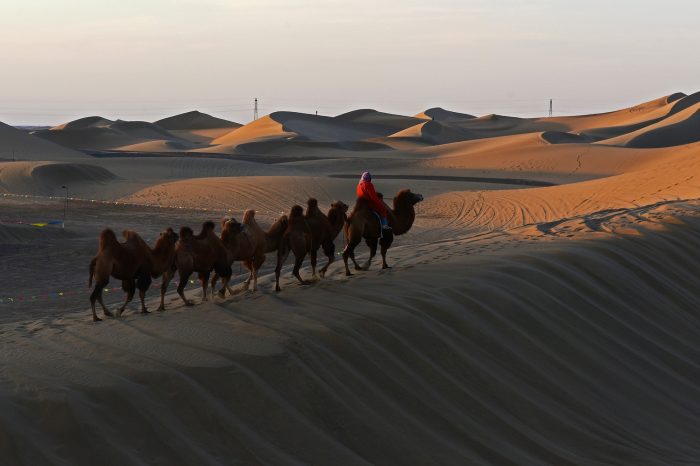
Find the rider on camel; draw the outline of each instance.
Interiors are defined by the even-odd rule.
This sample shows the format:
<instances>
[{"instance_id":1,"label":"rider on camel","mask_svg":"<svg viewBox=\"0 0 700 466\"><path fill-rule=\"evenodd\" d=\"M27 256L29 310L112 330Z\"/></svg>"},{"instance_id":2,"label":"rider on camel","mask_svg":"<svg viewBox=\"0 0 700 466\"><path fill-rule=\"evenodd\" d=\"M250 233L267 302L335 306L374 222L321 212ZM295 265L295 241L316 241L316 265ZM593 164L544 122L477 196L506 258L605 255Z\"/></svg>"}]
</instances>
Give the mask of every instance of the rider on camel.
<instances>
[{"instance_id":1,"label":"rider on camel","mask_svg":"<svg viewBox=\"0 0 700 466\"><path fill-rule=\"evenodd\" d=\"M380 218L381 224L383 230L389 230L392 228L388 225L387 210L384 203L377 194L371 180L372 180L372 176L369 171L365 171L362 175L359 183L357 187L357 197L364 199L368 202L373 210L377 213Z\"/></svg>"}]
</instances>

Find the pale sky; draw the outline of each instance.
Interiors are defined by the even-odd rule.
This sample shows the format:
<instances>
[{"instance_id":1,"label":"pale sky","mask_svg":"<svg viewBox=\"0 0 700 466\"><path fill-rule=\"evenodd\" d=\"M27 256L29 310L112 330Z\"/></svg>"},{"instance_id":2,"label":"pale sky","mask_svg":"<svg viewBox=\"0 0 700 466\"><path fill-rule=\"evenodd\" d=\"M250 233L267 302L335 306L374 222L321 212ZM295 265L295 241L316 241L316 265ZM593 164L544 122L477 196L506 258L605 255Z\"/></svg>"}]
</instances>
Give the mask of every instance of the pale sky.
<instances>
[{"instance_id":1,"label":"pale sky","mask_svg":"<svg viewBox=\"0 0 700 466\"><path fill-rule=\"evenodd\" d=\"M690 93L700 90L700 26L700 2L693 0L638 1L628 0L526 0L345 0L1 0L0 5L0 121L18 125L56 124L89 115L150 121L194 109L243 123L252 119L253 98L259 97L261 114L281 109L333 115L361 107L410 115L435 106L475 114L499 113L520 116L546 115L549 97L554 99L555 115L613 110L679 91Z\"/></svg>"}]
</instances>

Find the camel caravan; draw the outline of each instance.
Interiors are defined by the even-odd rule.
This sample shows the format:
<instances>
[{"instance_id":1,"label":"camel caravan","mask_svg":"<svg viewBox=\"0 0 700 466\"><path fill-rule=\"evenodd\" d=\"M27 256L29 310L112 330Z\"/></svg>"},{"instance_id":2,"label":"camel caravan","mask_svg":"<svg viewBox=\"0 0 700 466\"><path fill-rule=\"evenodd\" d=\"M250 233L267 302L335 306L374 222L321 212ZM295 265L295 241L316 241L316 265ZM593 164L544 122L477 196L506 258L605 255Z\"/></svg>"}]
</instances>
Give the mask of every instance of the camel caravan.
<instances>
[{"instance_id":1,"label":"camel caravan","mask_svg":"<svg viewBox=\"0 0 700 466\"><path fill-rule=\"evenodd\" d=\"M162 276L159 311L165 311L165 296L170 280L178 273L177 293L188 307L195 303L185 296L184 289L192 274L196 273L201 283L203 302L208 300L210 285L212 297L216 293L222 298L228 294L235 294L230 285L234 261L240 263L250 272L241 289L256 291L258 274L267 254L276 253L275 290L280 291L280 278L281 270L291 252L294 256L293 276L303 285L311 283L301 277L300 270L307 254L310 258L313 279L317 279L317 256L320 248L328 261L318 272L322 279L335 258L335 240L343 230L346 244L342 253L346 276L352 275L347 260L352 259L355 270L368 270L379 245L382 258L382 268L389 268L385 256L392 243L394 235L402 235L409 231L415 219L414 205L423 200L423 196L404 188L393 198L393 208L376 205L376 200L359 197L351 213L347 214L348 206L340 201L333 202L326 214L321 211L315 198L308 199L306 210L295 204L287 215L283 215L265 231L256 221L254 209L245 211L241 224L234 217L221 220L221 231L217 235L215 222L205 221L198 235L189 227L183 226L177 235L170 227L162 232L152 248L135 232L127 229L123 233L124 240L120 242L113 231L107 227L100 234L98 251L90 264L89 286L95 285L90 296L93 321L101 321L96 312L96 302L100 303L105 316L115 316L103 303L102 292L111 277L121 281L127 298L115 314L120 316L132 300L138 288L142 313L148 313L144 298L153 280ZM362 268L356 261L354 251L363 238L371 251L369 258ZM377 213L378 207L384 207L385 219ZM221 287L217 293L215 287L220 280Z\"/></svg>"}]
</instances>

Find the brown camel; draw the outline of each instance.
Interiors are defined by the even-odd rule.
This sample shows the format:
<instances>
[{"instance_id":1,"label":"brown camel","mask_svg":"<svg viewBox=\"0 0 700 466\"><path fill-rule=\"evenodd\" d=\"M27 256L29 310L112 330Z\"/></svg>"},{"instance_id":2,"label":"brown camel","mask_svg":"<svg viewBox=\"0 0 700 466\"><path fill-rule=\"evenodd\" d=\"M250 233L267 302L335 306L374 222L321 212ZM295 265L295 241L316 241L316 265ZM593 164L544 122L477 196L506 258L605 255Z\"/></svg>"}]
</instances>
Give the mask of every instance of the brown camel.
<instances>
[{"instance_id":1,"label":"brown camel","mask_svg":"<svg viewBox=\"0 0 700 466\"><path fill-rule=\"evenodd\" d=\"M180 231L180 238L176 246L175 265L179 274L179 282L177 291L185 304L189 306L194 302L185 298L184 289L192 272L197 272L202 285L203 295L203 302L208 300L207 290L209 277L212 270L223 278L224 286L227 286L232 274L232 270L227 258L227 250L221 240L214 232L215 226L213 222L205 221L199 234L195 236L189 227L182 227Z\"/></svg>"},{"instance_id":2,"label":"brown camel","mask_svg":"<svg viewBox=\"0 0 700 466\"><path fill-rule=\"evenodd\" d=\"M316 273L317 255L319 247L323 247L324 253L328 259L328 263L320 270L320 276L324 277L327 270L334 260L335 250L335 246L334 241L342 229L345 223L348 206L341 201L337 201L333 203L327 215L320 211L318 207L318 202L315 198L310 198L307 203L307 208L305 217L311 231L312 239L310 254L313 278L317 278Z\"/></svg>"},{"instance_id":3,"label":"brown camel","mask_svg":"<svg viewBox=\"0 0 700 466\"><path fill-rule=\"evenodd\" d=\"M249 275L244 284L243 290L248 290L252 279L253 283L253 291L257 291L257 284L258 272L265 259L265 252L267 245L267 238L265 233L255 220L255 211L250 209L245 211L242 225L234 219L222 221L222 228L221 239L228 252L227 258L231 265L236 260L240 260L249 271ZM231 294L234 294L230 287L224 285L219 292L220 297L224 298L226 289ZM219 275L215 275L212 281L212 290Z\"/></svg>"},{"instance_id":4,"label":"brown camel","mask_svg":"<svg viewBox=\"0 0 700 466\"><path fill-rule=\"evenodd\" d=\"M128 230L123 231L124 242L120 243L111 229L106 229L101 232L99 240L99 249L97 254L90 263L89 287L95 280L95 286L90 297L93 321L100 321L96 313L95 302L99 301L105 316L113 317L113 315L105 306L102 297L103 288L108 284L110 276L122 281L122 288L127 294L126 301L118 311L116 315L121 315L133 298L136 288L138 288L141 302L141 313L148 313L145 303L145 294L151 283L151 278L156 278L163 275L163 285L161 289L161 309L163 305L165 289L170 278L178 235L170 227L160 235L152 250L136 232Z\"/></svg>"},{"instance_id":5,"label":"brown camel","mask_svg":"<svg viewBox=\"0 0 700 466\"><path fill-rule=\"evenodd\" d=\"M414 205L423 200L423 195L413 193L408 189L400 190L393 200L393 209L387 208L388 222L392 229L384 232L382 237L382 232L379 220L365 199L358 199L352 213L344 226L344 230L347 243L343 252L343 258L347 276L352 275L348 266L348 257L352 259L356 270L368 270L372 259L376 254L377 244L381 243L382 269L389 268L386 259L386 253L393 242L394 235L402 235L409 231L415 219ZM363 237L370 250L370 256L363 268L358 265L354 256L354 250L361 241Z\"/></svg>"},{"instance_id":6,"label":"brown camel","mask_svg":"<svg viewBox=\"0 0 700 466\"><path fill-rule=\"evenodd\" d=\"M300 277L299 270L307 253L311 250L311 232L303 214L303 208L298 205L294 205L291 209L288 219L288 226L280 242L277 254L277 263L275 271L276 279L276 291L280 291L279 280L281 269L290 252L294 252L295 260L293 274L299 281L303 285L310 283L304 280Z\"/></svg>"}]
</instances>

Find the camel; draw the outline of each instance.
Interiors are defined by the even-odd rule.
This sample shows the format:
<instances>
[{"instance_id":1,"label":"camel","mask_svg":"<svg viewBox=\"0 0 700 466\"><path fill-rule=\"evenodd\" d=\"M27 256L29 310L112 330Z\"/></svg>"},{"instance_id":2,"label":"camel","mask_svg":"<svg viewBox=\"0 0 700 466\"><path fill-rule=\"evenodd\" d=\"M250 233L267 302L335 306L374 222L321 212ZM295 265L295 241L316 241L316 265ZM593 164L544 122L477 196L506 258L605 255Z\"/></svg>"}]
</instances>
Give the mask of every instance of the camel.
<instances>
[{"instance_id":1,"label":"camel","mask_svg":"<svg viewBox=\"0 0 700 466\"><path fill-rule=\"evenodd\" d=\"M208 300L207 290L209 277L213 269L222 278L225 287L227 286L232 274L231 266L227 259L227 250L221 240L214 232L215 224L210 221L205 221L199 234L195 236L190 227L181 227L180 232L180 238L176 246L175 265L179 274L179 282L177 290L185 305L190 306L195 304L184 296L184 289L191 274L197 272L202 285L203 293L203 302Z\"/></svg>"},{"instance_id":2,"label":"camel","mask_svg":"<svg viewBox=\"0 0 700 466\"><path fill-rule=\"evenodd\" d=\"M409 231L415 219L414 205L423 200L423 195L413 193L408 189L400 190L393 200L393 210L387 207L388 221L392 229L383 233L383 238L379 220L365 199L358 199L352 213L344 225L344 231L347 243L343 252L343 258L347 277L352 275L348 266L348 258L352 259L356 270L368 270L372 259L376 254L377 244L381 243L382 269L390 268L386 261L386 254L392 243L394 235L402 235ZM354 258L354 250L361 241L363 237L370 250L370 256L364 267L360 267Z\"/></svg>"},{"instance_id":3,"label":"camel","mask_svg":"<svg viewBox=\"0 0 700 466\"><path fill-rule=\"evenodd\" d=\"M245 211L242 225L234 219L222 220L222 227L221 240L227 250L227 259L231 265L235 260L241 260L249 271L249 275L244 284L243 290L248 290L252 279L253 283L253 291L257 290L258 271L265 259L265 251L267 247L267 237L265 233L255 220L255 211L250 209ZM224 297L227 289L230 294L234 294L230 287L224 285L219 292L220 297ZM216 273L212 280L212 290L218 277Z\"/></svg>"},{"instance_id":4,"label":"camel","mask_svg":"<svg viewBox=\"0 0 700 466\"><path fill-rule=\"evenodd\" d=\"M317 279L316 270L318 247L323 247L324 253L328 259L327 263L320 271L320 276L324 277L327 270L334 260L335 250L335 246L334 241L342 229L345 223L348 206L341 201L333 202L327 216L318 208L318 202L315 198L310 198L307 203L307 208L305 217L311 231L312 237L312 241L310 255L312 270L312 278Z\"/></svg>"},{"instance_id":5,"label":"camel","mask_svg":"<svg viewBox=\"0 0 700 466\"><path fill-rule=\"evenodd\" d=\"M288 226L280 242L277 254L277 262L275 270L276 280L276 291L281 291L279 284L279 279L282 267L290 252L294 252L295 260L293 274L303 286L310 283L304 280L300 277L299 270L307 253L311 250L311 232L303 214L303 208L298 205L294 205L291 209L288 219Z\"/></svg>"},{"instance_id":6,"label":"camel","mask_svg":"<svg viewBox=\"0 0 700 466\"><path fill-rule=\"evenodd\" d=\"M167 283L170 279L175 253L175 246L179 236L170 228L162 231L152 250L136 232L128 230L123 231L124 242L120 243L111 229L107 228L100 233L98 254L91 260L90 267L89 287L95 280L95 286L90 297L93 321L100 321L96 313L95 302L99 301L105 316L114 316L105 306L102 299L102 290L108 284L110 276L122 281L122 288L127 294L126 300L117 313L119 317L133 298L136 288L138 288L141 302L141 313L148 313L145 303L145 294L151 283L151 278L156 278L163 275L163 285L161 289L161 301L159 310L164 307L164 296Z\"/></svg>"}]
</instances>

